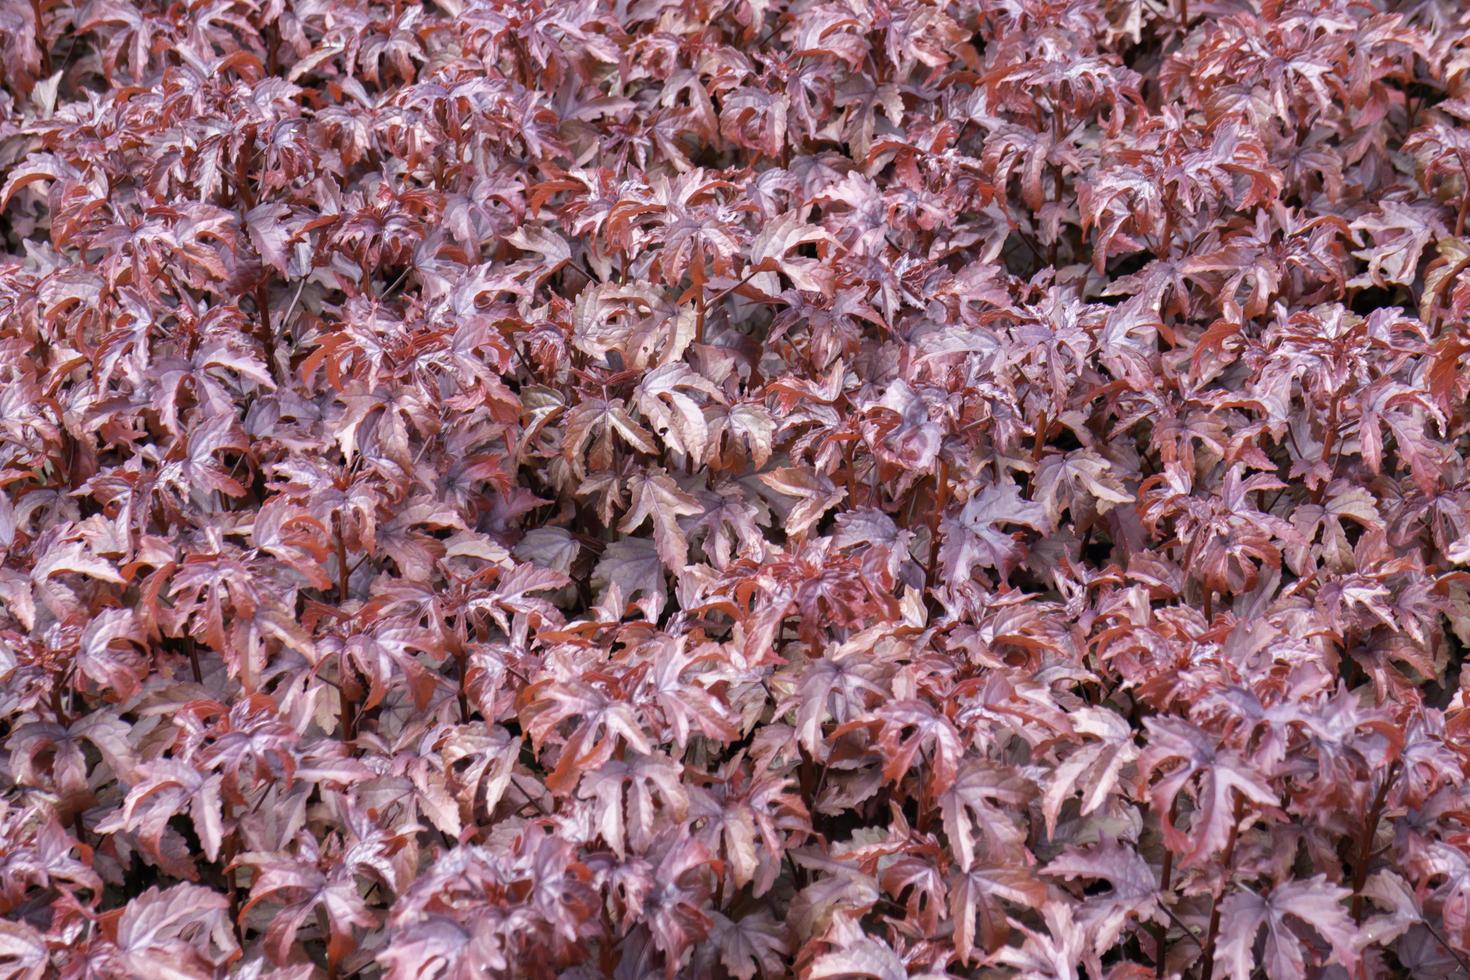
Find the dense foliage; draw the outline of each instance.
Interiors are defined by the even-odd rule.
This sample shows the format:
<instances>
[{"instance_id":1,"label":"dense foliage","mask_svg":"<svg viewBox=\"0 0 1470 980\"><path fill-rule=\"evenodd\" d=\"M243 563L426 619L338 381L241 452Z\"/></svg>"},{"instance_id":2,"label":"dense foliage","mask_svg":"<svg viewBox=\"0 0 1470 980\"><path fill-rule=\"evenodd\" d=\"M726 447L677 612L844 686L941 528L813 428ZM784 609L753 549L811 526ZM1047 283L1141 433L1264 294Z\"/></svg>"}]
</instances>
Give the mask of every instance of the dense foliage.
<instances>
[{"instance_id":1,"label":"dense foliage","mask_svg":"<svg viewBox=\"0 0 1470 980\"><path fill-rule=\"evenodd\" d=\"M0 977L942 977L1446 977L1470 968L1470 524L1470 17L1456 0L106 0L0 1Z\"/></svg>"}]
</instances>

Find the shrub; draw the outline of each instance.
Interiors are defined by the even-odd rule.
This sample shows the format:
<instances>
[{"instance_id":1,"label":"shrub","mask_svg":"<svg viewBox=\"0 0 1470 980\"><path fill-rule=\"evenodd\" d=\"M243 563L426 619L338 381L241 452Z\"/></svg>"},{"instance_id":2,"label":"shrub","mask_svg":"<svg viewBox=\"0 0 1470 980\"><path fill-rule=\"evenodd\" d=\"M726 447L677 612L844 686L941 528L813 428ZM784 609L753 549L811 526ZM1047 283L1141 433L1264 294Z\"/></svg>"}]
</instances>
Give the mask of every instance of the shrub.
<instances>
[{"instance_id":1,"label":"shrub","mask_svg":"<svg viewBox=\"0 0 1470 980\"><path fill-rule=\"evenodd\" d=\"M910 977L1275 978L1465 975L1470 961L1470 728L1460 664L1470 635L1470 237L1470 16L1449 0L335 0L0 0L0 977Z\"/></svg>"}]
</instances>

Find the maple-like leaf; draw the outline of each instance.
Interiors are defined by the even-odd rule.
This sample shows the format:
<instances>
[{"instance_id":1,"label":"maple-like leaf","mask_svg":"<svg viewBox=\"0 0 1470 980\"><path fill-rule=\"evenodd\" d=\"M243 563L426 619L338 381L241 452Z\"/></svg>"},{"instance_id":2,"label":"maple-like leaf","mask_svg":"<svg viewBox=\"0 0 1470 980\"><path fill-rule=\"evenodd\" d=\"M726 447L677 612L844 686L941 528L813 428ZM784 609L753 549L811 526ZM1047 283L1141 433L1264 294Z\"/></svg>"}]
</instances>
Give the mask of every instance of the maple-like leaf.
<instances>
[{"instance_id":1,"label":"maple-like leaf","mask_svg":"<svg viewBox=\"0 0 1470 980\"><path fill-rule=\"evenodd\" d=\"M763 468L772 455L775 430L775 421L765 406L755 403L741 403L730 406L719 426L712 430L711 438L718 438L721 431L728 433L732 442L742 443L756 468Z\"/></svg>"},{"instance_id":2,"label":"maple-like leaf","mask_svg":"<svg viewBox=\"0 0 1470 980\"><path fill-rule=\"evenodd\" d=\"M642 853L652 842L652 828L667 819L682 820L688 808L688 797L680 783L681 767L672 760L660 755L645 755L634 752L619 760L610 760L583 775L577 792L582 798L595 801L600 817L598 829L603 838L620 858L624 856L628 845Z\"/></svg>"},{"instance_id":3,"label":"maple-like leaf","mask_svg":"<svg viewBox=\"0 0 1470 980\"><path fill-rule=\"evenodd\" d=\"M111 563L89 552L84 542L80 540L71 540L57 545L47 551L44 557L33 568L31 574L33 580L40 584L59 574L73 574L87 576L101 581L119 585L124 584L124 579L119 576L117 568Z\"/></svg>"},{"instance_id":4,"label":"maple-like leaf","mask_svg":"<svg viewBox=\"0 0 1470 980\"><path fill-rule=\"evenodd\" d=\"M1026 937L1021 947L1010 946L1002 947L995 955L992 961L1015 968L1017 975L1029 979L1071 977L1077 974L1087 951L1085 931L1076 924L1073 906L1060 902L1051 902L1042 907L1046 931L1035 930L1023 925L1017 927Z\"/></svg>"},{"instance_id":5,"label":"maple-like leaf","mask_svg":"<svg viewBox=\"0 0 1470 980\"><path fill-rule=\"evenodd\" d=\"M3 920L0 924L0 975L9 980L39 980L46 975L50 960L50 953L43 933L22 922ZM750 973L741 980L749 980Z\"/></svg>"},{"instance_id":6,"label":"maple-like leaf","mask_svg":"<svg viewBox=\"0 0 1470 980\"><path fill-rule=\"evenodd\" d=\"M547 785L555 791L563 791L575 785L584 771L601 765L611 758L619 745L626 745L646 755L652 753L652 745L643 731L636 714L630 705L586 684L569 685L545 681L527 688L522 696L526 704L521 713L527 732L537 747L547 744L552 734L563 722L575 721L575 726L565 739L558 739L560 754L556 767L547 780Z\"/></svg>"},{"instance_id":7,"label":"maple-like leaf","mask_svg":"<svg viewBox=\"0 0 1470 980\"><path fill-rule=\"evenodd\" d=\"M768 223L750 244L750 262L756 268L777 270L788 278L796 288L816 293L830 293L832 288L831 276L817 259L792 257L789 253L803 244L830 241L831 237L822 227L806 224L801 212L791 211ZM779 295L780 288L774 271L761 271L750 280L754 287L769 295Z\"/></svg>"},{"instance_id":8,"label":"maple-like leaf","mask_svg":"<svg viewBox=\"0 0 1470 980\"><path fill-rule=\"evenodd\" d=\"M713 924L710 939L719 949L720 963L738 980L752 980L758 973L766 978L780 975L784 968L785 958L791 951L791 942L786 929L765 910L758 910L733 920L717 912L712 914Z\"/></svg>"},{"instance_id":9,"label":"maple-like leaf","mask_svg":"<svg viewBox=\"0 0 1470 980\"><path fill-rule=\"evenodd\" d=\"M706 459L711 442L710 428L703 403L724 401L723 396L715 385L682 362L674 362L649 371L639 383L635 402L654 427L660 440L671 449L698 464Z\"/></svg>"},{"instance_id":10,"label":"maple-like leaf","mask_svg":"<svg viewBox=\"0 0 1470 980\"><path fill-rule=\"evenodd\" d=\"M154 886L128 904L109 925L116 956L116 966L126 974L164 977L170 980L195 980L216 975L221 968L239 955L239 946L229 919L229 901L223 894L195 885L179 884L162 891Z\"/></svg>"},{"instance_id":11,"label":"maple-like leaf","mask_svg":"<svg viewBox=\"0 0 1470 980\"><path fill-rule=\"evenodd\" d=\"M956 952L961 962L967 964L979 959L977 952L985 956L993 954L1003 946L1012 932L1010 915L1005 903L1024 909L1042 905L1046 896L1046 885L1022 864L975 864L968 868L956 870L948 880L950 917L954 923L954 939Z\"/></svg>"},{"instance_id":12,"label":"maple-like leaf","mask_svg":"<svg viewBox=\"0 0 1470 980\"><path fill-rule=\"evenodd\" d=\"M265 945L277 963L287 963L298 932L319 908L327 919L329 956L336 962L354 947L354 927L373 926L377 921L362 898L354 873L357 869L349 852L345 861L337 859L326 872L319 867L315 845L309 838L301 854L247 852L237 859L236 864L253 869L250 897L241 910L242 918L261 902L283 906L272 915L265 937Z\"/></svg>"},{"instance_id":13,"label":"maple-like leaf","mask_svg":"<svg viewBox=\"0 0 1470 980\"><path fill-rule=\"evenodd\" d=\"M1107 839L1093 848L1070 849L1047 864L1045 874L1070 878L1084 877L1108 882L1110 892L1090 895L1084 899L1078 914L1078 920L1091 938L1094 951L1099 955L1116 944L1130 920L1145 923L1165 918L1159 906L1158 877L1134 848Z\"/></svg>"},{"instance_id":14,"label":"maple-like leaf","mask_svg":"<svg viewBox=\"0 0 1470 980\"><path fill-rule=\"evenodd\" d=\"M1036 478L1035 500L1045 511L1046 517L1052 526L1058 526L1063 507L1072 507L1085 492L1099 512L1105 512L1116 505L1129 503L1134 499L1111 474L1111 468L1104 458L1085 450L1079 450L1065 455L1049 455L1040 463Z\"/></svg>"},{"instance_id":15,"label":"maple-like leaf","mask_svg":"<svg viewBox=\"0 0 1470 980\"><path fill-rule=\"evenodd\" d=\"M701 843L682 829L666 831L651 849L655 861L653 876L658 885L644 911L655 945L675 962L688 950L707 936L713 924L705 909L709 891L711 857Z\"/></svg>"},{"instance_id":16,"label":"maple-like leaf","mask_svg":"<svg viewBox=\"0 0 1470 980\"><path fill-rule=\"evenodd\" d=\"M844 725L871 705L888 697L889 692L881 682L882 668L853 649L840 649L807 665L802 672L798 692L778 705L780 710L796 709L796 735L809 754L818 754L823 738L823 723L830 719Z\"/></svg>"},{"instance_id":17,"label":"maple-like leaf","mask_svg":"<svg viewBox=\"0 0 1470 980\"><path fill-rule=\"evenodd\" d=\"M594 570L592 580L594 586L601 589L600 603L614 619L620 619L625 607L635 596L639 597L639 605L648 621L656 621L668 598L663 561L658 553L656 541L644 538L627 538L609 543Z\"/></svg>"},{"instance_id":18,"label":"maple-like leaf","mask_svg":"<svg viewBox=\"0 0 1470 980\"><path fill-rule=\"evenodd\" d=\"M963 869L975 867L977 859L1008 863L1023 845L1024 834L1015 822L1016 808L1033 798L1034 789L1023 777L973 759L965 759L953 784L940 798L945 833L956 854L956 863Z\"/></svg>"},{"instance_id":19,"label":"maple-like leaf","mask_svg":"<svg viewBox=\"0 0 1470 980\"><path fill-rule=\"evenodd\" d=\"M574 406L567 415L563 439L563 456L577 474L584 473L586 464L599 470L611 467L615 435L621 443L642 452L651 454L657 452L653 435L631 416L622 400L587 399ZM592 445L589 452L587 448L589 441Z\"/></svg>"},{"instance_id":20,"label":"maple-like leaf","mask_svg":"<svg viewBox=\"0 0 1470 980\"><path fill-rule=\"evenodd\" d=\"M1099 809L1116 789L1123 769L1136 759L1139 751L1134 743L1132 731L1124 719L1108 709L1100 707L1084 707L1071 712L1069 720L1077 732L1093 736L1096 740L1082 743L1056 767L1044 794L1042 809L1049 836L1055 836L1057 819L1064 802L1079 792L1083 793L1079 816L1085 816Z\"/></svg>"},{"instance_id":21,"label":"maple-like leaf","mask_svg":"<svg viewBox=\"0 0 1470 980\"><path fill-rule=\"evenodd\" d=\"M807 974L815 980L897 980L909 980L911 975L903 962L887 944L876 938L864 937L856 939L841 949L823 954L814 960Z\"/></svg>"},{"instance_id":22,"label":"maple-like leaf","mask_svg":"<svg viewBox=\"0 0 1470 980\"><path fill-rule=\"evenodd\" d=\"M1362 894L1387 910L1385 914L1369 917L1362 925L1361 946L1367 947L1391 942L1424 919L1419 900L1402 876L1393 870L1385 869L1374 873L1365 881Z\"/></svg>"},{"instance_id":23,"label":"maple-like leaf","mask_svg":"<svg viewBox=\"0 0 1470 980\"><path fill-rule=\"evenodd\" d=\"M996 568L1004 578L1019 562L1022 552L1015 533L1001 529L1005 524L1040 530L1048 526L1046 509L1040 504L1022 499L1014 482L989 484L964 504L956 516L945 515L940 524L942 543L939 554L947 581L953 583L968 581L976 567Z\"/></svg>"},{"instance_id":24,"label":"maple-like leaf","mask_svg":"<svg viewBox=\"0 0 1470 980\"><path fill-rule=\"evenodd\" d=\"M1416 205L1394 200L1377 201L1375 212L1362 216L1353 222L1353 230L1364 234L1371 246L1353 254L1369 263L1366 272L1351 281L1350 286L1387 288L1391 284L1412 285L1417 278L1420 257L1427 246L1446 231L1440 220L1437 207L1424 201Z\"/></svg>"},{"instance_id":25,"label":"maple-like leaf","mask_svg":"<svg viewBox=\"0 0 1470 980\"><path fill-rule=\"evenodd\" d=\"M1166 846L1180 855L1179 864L1186 867L1200 864L1220 853L1237 824L1236 805L1247 802L1274 807L1280 799L1246 758L1219 744L1215 738L1183 720L1170 718L1146 719L1148 742L1139 761L1140 780L1146 780L1163 770L1164 776L1152 784L1151 799L1161 817ZM1194 803L1188 833L1182 832L1168 816L1181 792L1187 793Z\"/></svg>"},{"instance_id":26,"label":"maple-like leaf","mask_svg":"<svg viewBox=\"0 0 1470 980\"><path fill-rule=\"evenodd\" d=\"M938 797L953 786L964 751L960 736L950 719L937 712L927 703L915 699L886 703L874 713L881 724L878 744L887 761L884 768L884 777L896 783L919 764L919 755L923 751L926 791L931 797Z\"/></svg>"},{"instance_id":27,"label":"maple-like leaf","mask_svg":"<svg viewBox=\"0 0 1470 980\"><path fill-rule=\"evenodd\" d=\"M655 545L660 558L669 569L676 572L682 570L687 562L687 541L678 521L679 517L701 514L703 509L698 500L683 490L665 473L654 472L637 475L630 481L631 507L618 526L620 531L629 532L637 530L648 520L652 520Z\"/></svg>"},{"instance_id":28,"label":"maple-like leaf","mask_svg":"<svg viewBox=\"0 0 1470 980\"><path fill-rule=\"evenodd\" d=\"M98 613L88 624L82 634L76 661L78 670L121 701L127 701L138 691L147 672L147 662L138 649L147 647L144 632L131 609L109 609Z\"/></svg>"},{"instance_id":29,"label":"maple-like leaf","mask_svg":"<svg viewBox=\"0 0 1470 980\"><path fill-rule=\"evenodd\" d=\"M792 466L779 468L760 476L761 482L781 495L799 500L785 515L784 522L787 533L793 536L804 535L829 510L846 496L846 490L833 484L830 479L805 467Z\"/></svg>"},{"instance_id":30,"label":"maple-like leaf","mask_svg":"<svg viewBox=\"0 0 1470 980\"><path fill-rule=\"evenodd\" d=\"M1313 960L1312 969L1334 962L1349 971L1355 970L1360 960L1360 934L1341 902L1351 893L1331 883L1321 874L1308 879L1290 881L1274 886L1264 894L1239 889L1226 896L1221 904L1221 941L1215 952L1215 964L1234 980L1247 980L1261 967L1271 980L1299 980L1307 975L1308 965L1303 938L1295 932L1299 924L1307 926L1330 946L1331 954L1325 962ZM1254 948L1262 927L1266 930L1263 958L1258 959Z\"/></svg>"},{"instance_id":31,"label":"maple-like leaf","mask_svg":"<svg viewBox=\"0 0 1470 980\"><path fill-rule=\"evenodd\" d=\"M134 831L155 860L162 860L162 840L168 821L175 816L187 814L198 837L204 854L211 862L218 859L225 832L222 793L223 776L203 771L176 759L157 759L139 764L136 770L136 782L129 791L117 821L118 825Z\"/></svg>"}]
</instances>

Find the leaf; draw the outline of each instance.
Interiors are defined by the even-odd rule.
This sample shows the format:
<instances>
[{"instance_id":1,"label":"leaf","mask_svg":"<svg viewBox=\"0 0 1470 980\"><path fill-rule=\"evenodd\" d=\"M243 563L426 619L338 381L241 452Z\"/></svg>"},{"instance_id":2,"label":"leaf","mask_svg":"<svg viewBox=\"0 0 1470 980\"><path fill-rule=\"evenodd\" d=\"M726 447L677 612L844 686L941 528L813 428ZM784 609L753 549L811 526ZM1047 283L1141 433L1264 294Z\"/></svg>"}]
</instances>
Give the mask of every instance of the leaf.
<instances>
[{"instance_id":1,"label":"leaf","mask_svg":"<svg viewBox=\"0 0 1470 980\"><path fill-rule=\"evenodd\" d=\"M631 507L618 526L620 531L629 532L637 530L648 520L652 520L656 550L665 566L678 573L688 563L687 542L678 522L678 517L701 514L703 509L698 500L681 489L665 472L636 474L630 482L632 498Z\"/></svg>"},{"instance_id":2,"label":"leaf","mask_svg":"<svg viewBox=\"0 0 1470 980\"><path fill-rule=\"evenodd\" d=\"M906 774L916 768L915 758L925 749L926 792L932 799L942 795L953 786L960 761L965 753L959 734L950 720L922 701L908 700L889 703L878 709L876 716L881 723L878 745L887 760L884 769L885 778L896 783ZM913 733L905 736L901 733L910 729Z\"/></svg>"},{"instance_id":3,"label":"leaf","mask_svg":"<svg viewBox=\"0 0 1470 980\"><path fill-rule=\"evenodd\" d=\"M137 779L128 793L120 815L121 825L136 830L147 851L158 857L166 822L175 815L188 814L206 856L211 862L218 859L224 835L224 825L221 774L199 771L175 759L158 759L142 763L136 769Z\"/></svg>"},{"instance_id":4,"label":"leaf","mask_svg":"<svg viewBox=\"0 0 1470 980\"><path fill-rule=\"evenodd\" d=\"M788 254L802 244L832 241L831 236L821 227L806 224L800 211L790 211L769 223L752 240L749 253L751 265L757 269L774 269L786 275L797 289L828 295L833 291L832 277L817 259L793 258ZM773 272L761 271L751 279L752 285L768 295L779 295L780 287Z\"/></svg>"},{"instance_id":5,"label":"leaf","mask_svg":"<svg viewBox=\"0 0 1470 980\"><path fill-rule=\"evenodd\" d=\"M1362 894L1389 911L1385 914L1370 918L1363 923L1361 945L1365 947L1385 945L1392 942L1416 924L1423 921L1423 914L1418 900L1402 876L1392 870L1384 869L1371 874L1363 885Z\"/></svg>"},{"instance_id":6,"label":"leaf","mask_svg":"<svg viewBox=\"0 0 1470 980\"><path fill-rule=\"evenodd\" d=\"M538 750L551 742L551 736L563 722L575 720L576 725L560 744L561 748L556 767L546 778L547 788L558 793L567 791L577 784L585 771L599 767L611 759L619 745L630 747L645 755L651 754L653 748L630 705L584 683L564 684L543 681L529 687L522 695L526 705L521 710L521 717L527 733Z\"/></svg>"},{"instance_id":7,"label":"leaf","mask_svg":"<svg viewBox=\"0 0 1470 980\"><path fill-rule=\"evenodd\" d=\"M50 953L43 935L23 922L0 920L0 976L8 980L41 980L46 974L50 961Z\"/></svg>"},{"instance_id":8,"label":"leaf","mask_svg":"<svg viewBox=\"0 0 1470 980\"><path fill-rule=\"evenodd\" d=\"M31 574L32 580L40 583L58 574L68 573L82 575L113 584L122 585L126 583L113 564L89 553L82 541L72 540L63 543L51 549L34 567Z\"/></svg>"},{"instance_id":9,"label":"leaf","mask_svg":"<svg viewBox=\"0 0 1470 980\"><path fill-rule=\"evenodd\" d=\"M1116 789L1123 770L1140 754L1133 741L1133 732L1125 720L1106 708L1083 707L1069 714L1069 720L1077 732L1094 736L1098 739L1078 745L1055 769L1044 794L1042 810L1049 837L1055 838L1057 818L1065 801L1080 791L1083 796L1079 816L1086 816L1098 810Z\"/></svg>"},{"instance_id":10,"label":"leaf","mask_svg":"<svg viewBox=\"0 0 1470 980\"><path fill-rule=\"evenodd\" d=\"M1025 944L1018 949L1013 946L1003 947L994 957L995 962L1014 967L1025 977L1069 977L1075 974L1086 954L1084 932L1076 926L1072 906L1062 903L1048 903L1042 911L1046 932L1035 931L1024 925L1017 926L1025 936Z\"/></svg>"},{"instance_id":11,"label":"leaf","mask_svg":"<svg viewBox=\"0 0 1470 980\"><path fill-rule=\"evenodd\" d=\"M981 958L974 955L978 951L984 956L992 955L1004 945L1011 932L1011 922L1004 903L1011 903L1021 909L1041 907L1046 899L1046 887L1025 867L1018 865L996 865L980 864L955 871L949 879L950 916L955 925L954 938L956 952L963 964L970 964Z\"/></svg>"},{"instance_id":12,"label":"leaf","mask_svg":"<svg viewBox=\"0 0 1470 980\"><path fill-rule=\"evenodd\" d=\"M1096 454L1083 449L1063 455L1049 455L1041 463L1037 473L1035 500L1044 509L1048 523L1054 527L1059 525L1062 507L1074 507L1083 492L1094 500L1097 511L1103 513L1117 505L1132 502L1134 498L1124 490L1121 484L1112 474L1110 463Z\"/></svg>"},{"instance_id":13,"label":"leaf","mask_svg":"<svg viewBox=\"0 0 1470 980\"><path fill-rule=\"evenodd\" d=\"M556 527L541 527L529 530L514 547L513 554L519 560L536 564L540 567L565 574L569 573L583 546L565 529Z\"/></svg>"},{"instance_id":14,"label":"leaf","mask_svg":"<svg viewBox=\"0 0 1470 980\"><path fill-rule=\"evenodd\" d=\"M621 759L608 760L582 776L578 788L578 796L594 802L598 831L619 858L625 857L628 844L637 852L644 852L652 843L652 828L665 820L682 820L688 808L688 798L680 782L683 770L675 761L659 754L649 755L633 752Z\"/></svg>"},{"instance_id":15,"label":"leaf","mask_svg":"<svg viewBox=\"0 0 1470 980\"><path fill-rule=\"evenodd\" d=\"M1359 963L1360 934L1340 902L1350 895L1349 891L1329 883L1323 874L1309 879L1286 882L1261 895L1248 891L1234 891L1221 902L1221 939L1215 953L1215 963L1233 980L1248 980L1260 965L1271 980L1297 980L1308 975L1302 940L1288 923L1288 917L1306 925L1331 946L1329 961L1353 972ZM1261 928L1266 928L1264 959L1258 962L1253 951Z\"/></svg>"},{"instance_id":16,"label":"leaf","mask_svg":"<svg viewBox=\"0 0 1470 980\"><path fill-rule=\"evenodd\" d=\"M657 452L652 435L628 413L626 406L622 400L609 401L589 399L573 407L567 415L563 440L563 456L578 475L585 473L588 464L598 471L612 466L614 434L623 443L643 453L653 454ZM589 440L592 444L590 452L584 457Z\"/></svg>"},{"instance_id":17,"label":"leaf","mask_svg":"<svg viewBox=\"0 0 1470 980\"><path fill-rule=\"evenodd\" d=\"M778 976L783 971L785 959L792 949L786 928L775 920L768 910L757 910L734 921L715 911L712 916L714 924L710 939L719 949L721 964L738 980L752 980L758 973L764 976Z\"/></svg>"},{"instance_id":18,"label":"leaf","mask_svg":"<svg viewBox=\"0 0 1470 980\"><path fill-rule=\"evenodd\" d=\"M636 401L639 408L655 428L661 441L671 449L686 456L696 465L706 460L710 444L710 432L704 409L694 395L701 395L716 401L723 400L717 388L681 361L661 366L648 373L639 384Z\"/></svg>"},{"instance_id":19,"label":"leaf","mask_svg":"<svg viewBox=\"0 0 1470 980\"><path fill-rule=\"evenodd\" d=\"M265 201L246 212L244 219L245 227L251 243L265 264L275 270L278 275L285 277L289 275L290 256L287 250L295 239L285 218L292 212L288 205L278 202Z\"/></svg>"},{"instance_id":20,"label":"leaf","mask_svg":"<svg viewBox=\"0 0 1470 980\"><path fill-rule=\"evenodd\" d=\"M969 580L975 567L995 568L1004 576L1020 562L1022 551L1013 533L1000 530L1003 525L1020 526L1040 531L1047 526L1047 511L1042 505L1022 499L1015 484L1008 482L1004 484L989 484L979 493L967 501L957 516L945 516L941 521L942 544L939 553L947 582L957 583Z\"/></svg>"},{"instance_id":21,"label":"leaf","mask_svg":"<svg viewBox=\"0 0 1470 980\"><path fill-rule=\"evenodd\" d=\"M1119 941L1130 921L1142 923L1165 920L1160 908L1158 878L1136 849L1112 840L1105 840L1094 847L1083 849L1070 848L1046 866L1045 874L1070 878L1084 877L1107 882L1111 888L1109 892L1089 895L1083 899L1078 918L1091 938L1094 952L1100 955Z\"/></svg>"},{"instance_id":22,"label":"leaf","mask_svg":"<svg viewBox=\"0 0 1470 980\"><path fill-rule=\"evenodd\" d=\"M646 620L656 621L668 598L663 565L654 540L643 538L628 538L609 543L593 571L592 585L600 590L598 603L614 620L621 619L625 606L637 596Z\"/></svg>"},{"instance_id":23,"label":"leaf","mask_svg":"<svg viewBox=\"0 0 1470 980\"><path fill-rule=\"evenodd\" d=\"M196 885L177 884L163 892L154 886L127 904L115 924L119 966L134 975L166 978L170 980L195 980L216 976L218 969L239 955L239 948L229 916L229 903L224 895Z\"/></svg>"},{"instance_id":24,"label":"leaf","mask_svg":"<svg viewBox=\"0 0 1470 980\"><path fill-rule=\"evenodd\" d=\"M872 978L876 980L908 980L910 973L894 952L880 940L872 938L860 938L839 951L825 953L813 962L807 974L813 980L856 980L860 978Z\"/></svg>"},{"instance_id":25,"label":"leaf","mask_svg":"<svg viewBox=\"0 0 1470 980\"><path fill-rule=\"evenodd\" d=\"M1278 796L1245 758L1217 744L1214 738L1185 721L1171 718L1147 718L1148 743L1139 762L1140 779L1147 779L1165 765L1179 763L1152 785L1151 798L1156 812L1160 813L1166 847L1180 855L1178 865L1187 868L1213 859L1223 850L1236 822L1236 800L1267 806L1277 806ZM1178 795L1188 789L1195 805L1188 834L1182 833L1168 816Z\"/></svg>"},{"instance_id":26,"label":"leaf","mask_svg":"<svg viewBox=\"0 0 1470 980\"><path fill-rule=\"evenodd\" d=\"M545 227L523 225L507 237L506 241L523 251L531 252L540 256L533 282L538 286L571 260L571 251L566 241L559 235Z\"/></svg>"},{"instance_id":27,"label":"leaf","mask_svg":"<svg viewBox=\"0 0 1470 980\"><path fill-rule=\"evenodd\" d=\"M757 468L763 468L772 456L775 424L770 412L762 405L751 403L732 405L724 421L733 439L738 439L745 445L753 465Z\"/></svg>"},{"instance_id":28,"label":"leaf","mask_svg":"<svg viewBox=\"0 0 1470 980\"><path fill-rule=\"evenodd\" d=\"M108 609L97 614L83 631L76 661L79 670L120 701L129 701L139 690L148 671L147 662L136 649L145 646L144 633L133 612L125 609Z\"/></svg>"},{"instance_id":29,"label":"leaf","mask_svg":"<svg viewBox=\"0 0 1470 980\"><path fill-rule=\"evenodd\" d=\"M562 622L561 614L552 602L534 594L565 587L571 581L566 575L556 570L541 568L531 564L519 564L504 573L488 596L473 598L467 605L470 610L486 611L504 633L520 636L532 629L540 629L543 625Z\"/></svg>"},{"instance_id":30,"label":"leaf","mask_svg":"<svg viewBox=\"0 0 1470 980\"><path fill-rule=\"evenodd\" d=\"M0 212L7 208L18 191L34 182L63 180L76 175L74 170L52 154L37 154L28 158L22 163L8 168L6 179L0 190ZM4 32L17 40L34 37L34 26L28 30L12 28L16 33ZM33 12L17 3L15 7L23 12L22 17ZM12 19L9 15L13 8L8 4L3 9L7 20ZM0 49L8 53L11 45L9 41ZM37 51L32 43L28 46L31 51ZM36 71L32 74L38 73L39 61L37 56Z\"/></svg>"},{"instance_id":31,"label":"leaf","mask_svg":"<svg viewBox=\"0 0 1470 980\"><path fill-rule=\"evenodd\" d=\"M372 926L377 922L361 895L350 866L339 864L326 874L321 871L314 859L314 845L309 845L301 858L290 855L250 852L240 856L236 863L254 869L249 900L241 911L242 917L262 901L283 907L272 916L265 937L265 943L275 963L287 963L297 935L309 916L319 909L325 914L329 930L328 944L334 961L356 946L353 926Z\"/></svg>"},{"instance_id":32,"label":"leaf","mask_svg":"<svg viewBox=\"0 0 1470 980\"><path fill-rule=\"evenodd\" d=\"M826 512L846 497L846 490L835 485L826 477L806 467L781 467L759 476L761 482L776 492L785 496L797 498L799 502L785 515L786 534L793 536L805 535Z\"/></svg>"},{"instance_id":33,"label":"leaf","mask_svg":"<svg viewBox=\"0 0 1470 980\"><path fill-rule=\"evenodd\" d=\"M999 767L967 758L961 765L954 783L940 798L945 834L956 855L956 862L962 870L974 868L977 861L1007 864L1024 844L1025 835L1015 823L1016 809L1033 797L1033 789L1026 780Z\"/></svg>"},{"instance_id":34,"label":"leaf","mask_svg":"<svg viewBox=\"0 0 1470 980\"><path fill-rule=\"evenodd\" d=\"M1425 248L1446 232L1438 217L1438 206L1422 201L1415 205L1393 200L1384 200L1376 203L1375 210L1355 220L1352 225L1354 232L1363 232L1373 244L1369 248L1354 252L1355 256L1368 262L1367 272L1350 281L1349 286L1388 288L1390 284L1411 286L1417 278L1420 258Z\"/></svg>"}]
</instances>

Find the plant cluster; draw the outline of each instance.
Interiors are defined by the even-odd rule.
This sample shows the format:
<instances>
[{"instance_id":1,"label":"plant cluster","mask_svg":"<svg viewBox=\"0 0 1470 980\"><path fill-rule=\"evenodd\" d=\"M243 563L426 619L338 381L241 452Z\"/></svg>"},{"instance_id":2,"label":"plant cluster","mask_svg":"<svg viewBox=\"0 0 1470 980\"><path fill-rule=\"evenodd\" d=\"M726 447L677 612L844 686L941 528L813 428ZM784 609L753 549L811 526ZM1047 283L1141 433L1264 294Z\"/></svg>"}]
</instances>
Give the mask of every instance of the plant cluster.
<instances>
[{"instance_id":1,"label":"plant cluster","mask_svg":"<svg viewBox=\"0 0 1470 980\"><path fill-rule=\"evenodd\" d=\"M1456 0L138 0L0 1L0 977L769 978L1436 978L1470 971L1470 509L1470 13Z\"/></svg>"}]
</instances>

